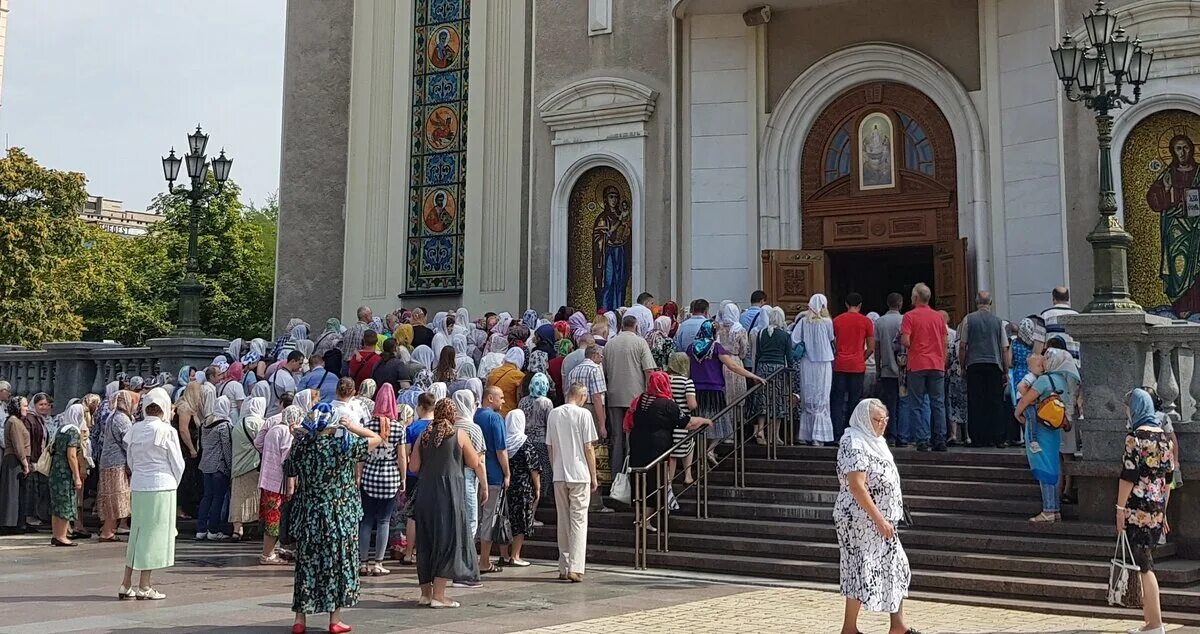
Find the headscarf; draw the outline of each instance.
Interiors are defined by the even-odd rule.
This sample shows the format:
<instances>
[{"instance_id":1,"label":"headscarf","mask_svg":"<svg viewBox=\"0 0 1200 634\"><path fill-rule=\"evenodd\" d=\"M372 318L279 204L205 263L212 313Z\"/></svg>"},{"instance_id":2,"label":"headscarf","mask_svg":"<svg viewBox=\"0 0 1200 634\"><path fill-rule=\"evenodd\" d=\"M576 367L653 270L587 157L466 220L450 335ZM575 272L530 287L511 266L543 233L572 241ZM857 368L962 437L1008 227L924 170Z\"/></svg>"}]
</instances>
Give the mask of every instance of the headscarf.
<instances>
[{"instance_id":1,"label":"headscarf","mask_svg":"<svg viewBox=\"0 0 1200 634\"><path fill-rule=\"evenodd\" d=\"M608 338L611 338L615 336L619 330L618 317L616 311L605 311L604 315L607 322L609 331Z\"/></svg>"},{"instance_id":2,"label":"headscarf","mask_svg":"<svg viewBox=\"0 0 1200 634\"><path fill-rule=\"evenodd\" d=\"M571 328L571 336L576 340L580 337L590 332L590 324L585 316L582 312L576 311L568 318L568 323Z\"/></svg>"},{"instance_id":3,"label":"headscarf","mask_svg":"<svg viewBox=\"0 0 1200 634\"><path fill-rule=\"evenodd\" d=\"M475 364L472 358L465 358L467 359L460 360L457 366L457 378L461 380L466 379L478 378Z\"/></svg>"},{"instance_id":4,"label":"headscarf","mask_svg":"<svg viewBox=\"0 0 1200 634\"><path fill-rule=\"evenodd\" d=\"M807 319L810 321L818 321L827 315L828 300L821 292L811 295L808 304L810 314Z\"/></svg>"},{"instance_id":5,"label":"headscarf","mask_svg":"<svg viewBox=\"0 0 1200 634\"><path fill-rule=\"evenodd\" d=\"M432 349L426 345L421 345L416 347L412 354L412 359L421 364L428 370L432 370L437 361Z\"/></svg>"},{"instance_id":6,"label":"headscarf","mask_svg":"<svg viewBox=\"0 0 1200 634\"><path fill-rule=\"evenodd\" d=\"M715 349L715 329L712 319L704 321L700 326L696 334L693 345L694 356L697 360L702 361L709 358L712 353Z\"/></svg>"},{"instance_id":7,"label":"headscarf","mask_svg":"<svg viewBox=\"0 0 1200 634\"><path fill-rule=\"evenodd\" d=\"M461 333L455 334L451 337L451 345L455 353L456 358L460 359L464 357L470 358L470 348L468 339L466 335Z\"/></svg>"},{"instance_id":8,"label":"headscarf","mask_svg":"<svg viewBox=\"0 0 1200 634\"><path fill-rule=\"evenodd\" d=\"M1144 390L1140 388L1136 388L1130 392L1127 400L1127 404L1130 410L1130 420L1127 426L1130 429L1136 429L1140 426L1145 425L1152 426L1158 424L1152 397Z\"/></svg>"},{"instance_id":9,"label":"headscarf","mask_svg":"<svg viewBox=\"0 0 1200 634\"><path fill-rule=\"evenodd\" d=\"M327 319L324 332L339 334L343 331L343 326L337 317Z\"/></svg>"},{"instance_id":10,"label":"headscarf","mask_svg":"<svg viewBox=\"0 0 1200 634\"><path fill-rule=\"evenodd\" d=\"M671 318L666 316L660 316L655 319L653 330L647 335L646 340L652 350L659 348L666 339L670 338L670 334L672 323Z\"/></svg>"},{"instance_id":11,"label":"headscarf","mask_svg":"<svg viewBox=\"0 0 1200 634\"><path fill-rule=\"evenodd\" d=\"M524 367L525 358L525 354L523 350L519 348L511 348L505 353L504 362L511 364L520 369Z\"/></svg>"},{"instance_id":12,"label":"headscarf","mask_svg":"<svg viewBox=\"0 0 1200 634\"><path fill-rule=\"evenodd\" d=\"M786 317L782 307L777 307L764 306L760 311L760 316L767 320L767 328L768 336L772 336L775 330L785 328Z\"/></svg>"},{"instance_id":13,"label":"headscarf","mask_svg":"<svg viewBox=\"0 0 1200 634\"><path fill-rule=\"evenodd\" d=\"M1021 320L1018 325L1018 338L1028 346L1033 347L1035 340L1036 325L1034 321L1031 317L1026 317Z\"/></svg>"},{"instance_id":14,"label":"headscarf","mask_svg":"<svg viewBox=\"0 0 1200 634\"><path fill-rule=\"evenodd\" d=\"M120 390L113 396L113 410L121 412L132 418L135 413L135 408L133 400L133 393L125 390Z\"/></svg>"},{"instance_id":15,"label":"headscarf","mask_svg":"<svg viewBox=\"0 0 1200 634\"><path fill-rule=\"evenodd\" d=\"M622 423L624 431L628 433L634 428L634 413L643 397L673 399L670 381L670 377L664 372L657 370L650 373L645 392L634 398L626 412Z\"/></svg>"},{"instance_id":16,"label":"headscarf","mask_svg":"<svg viewBox=\"0 0 1200 634\"><path fill-rule=\"evenodd\" d=\"M397 406L394 389L390 382L386 382L379 389L374 398L374 408L372 412L372 416L377 417L386 417L389 421L393 421L397 419Z\"/></svg>"},{"instance_id":17,"label":"headscarf","mask_svg":"<svg viewBox=\"0 0 1200 634\"><path fill-rule=\"evenodd\" d=\"M876 311L872 311L867 314L868 319L870 319L874 324L880 317L879 313L875 312Z\"/></svg>"},{"instance_id":18,"label":"headscarf","mask_svg":"<svg viewBox=\"0 0 1200 634\"><path fill-rule=\"evenodd\" d=\"M221 396L216 399L214 407L213 418L213 422L226 421L232 421L233 405L229 398L225 396Z\"/></svg>"},{"instance_id":19,"label":"headscarf","mask_svg":"<svg viewBox=\"0 0 1200 634\"><path fill-rule=\"evenodd\" d=\"M569 322L564 320L558 320L553 323L552 326L555 332L561 337L570 337L572 332L572 328Z\"/></svg>"},{"instance_id":20,"label":"headscarf","mask_svg":"<svg viewBox=\"0 0 1200 634\"><path fill-rule=\"evenodd\" d=\"M1062 374L1076 382L1080 381L1080 377L1077 364L1071 354L1067 351L1054 348L1049 348L1042 353L1045 359L1045 372Z\"/></svg>"},{"instance_id":21,"label":"headscarf","mask_svg":"<svg viewBox=\"0 0 1200 634\"><path fill-rule=\"evenodd\" d=\"M514 408L508 414L505 419L506 436L505 443L510 460L524 445L527 439L525 432L526 420L525 414L520 408Z\"/></svg>"},{"instance_id":22,"label":"headscarf","mask_svg":"<svg viewBox=\"0 0 1200 634\"><path fill-rule=\"evenodd\" d=\"M435 314L431 328L435 334L446 334L446 320L447 314L444 310Z\"/></svg>"},{"instance_id":23,"label":"headscarf","mask_svg":"<svg viewBox=\"0 0 1200 634\"><path fill-rule=\"evenodd\" d=\"M255 365L261 360L265 354L265 340L258 338L250 340L249 351L241 357L242 366L249 367ZM181 382L186 379L181 378Z\"/></svg>"},{"instance_id":24,"label":"headscarf","mask_svg":"<svg viewBox=\"0 0 1200 634\"><path fill-rule=\"evenodd\" d=\"M532 330L536 329L538 327L539 317L539 313L531 307L524 312L521 318L522 323L527 327Z\"/></svg>"},{"instance_id":25,"label":"headscarf","mask_svg":"<svg viewBox=\"0 0 1200 634\"><path fill-rule=\"evenodd\" d=\"M530 337L532 333L522 322L515 322L510 325L507 335L510 347L515 346L522 346Z\"/></svg>"},{"instance_id":26,"label":"headscarf","mask_svg":"<svg viewBox=\"0 0 1200 634\"><path fill-rule=\"evenodd\" d=\"M871 420L871 408L878 408L886 411L886 407L879 399L871 398L865 398L858 403L850 417L849 426L846 432L853 438L860 441L868 452L889 463L894 463L892 455L882 434L877 434Z\"/></svg>"},{"instance_id":27,"label":"headscarf","mask_svg":"<svg viewBox=\"0 0 1200 634\"><path fill-rule=\"evenodd\" d=\"M206 389L198 381L186 384L180 397L177 402L177 405L186 404L190 411L190 415L195 419L192 423L197 424L202 423L206 416L205 401Z\"/></svg>"},{"instance_id":28,"label":"headscarf","mask_svg":"<svg viewBox=\"0 0 1200 634\"><path fill-rule=\"evenodd\" d=\"M185 387L191 380L191 376L193 369L191 365L184 365L179 370L177 376L178 386L181 388Z\"/></svg>"},{"instance_id":29,"label":"headscarf","mask_svg":"<svg viewBox=\"0 0 1200 634\"><path fill-rule=\"evenodd\" d=\"M740 323L741 312L738 306L731 301L723 303L718 313L717 320L723 329L727 329L731 334L740 331L746 330Z\"/></svg>"},{"instance_id":30,"label":"headscarf","mask_svg":"<svg viewBox=\"0 0 1200 634\"><path fill-rule=\"evenodd\" d=\"M415 418L415 409L406 404L397 404L396 417L392 420L397 423L403 428L405 428L412 423Z\"/></svg>"},{"instance_id":31,"label":"headscarf","mask_svg":"<svg viewBox=\"0 0 1200 634\"><path fill-rule=\"evenodd\" d=\"M305 410L295 405L286 407L278 418L278 423L282 423L286 425L290 428L299 425L304 421L306 414ZM274 420L276 417L272 417Z\"/></svg>"},{"instance_id":32,"label":"headscarf","mask_svg":"<svg viewBox=\"0 0 1200 634\"><path fill-rule=\"evenodd\" d=\"M457 413L454 404L446 400L440 400L434 405L433 418L422 435L420 442L423 447L440 445L446 439L455 434L454 423Z\"/></svg>"},{"instance_id":33,"label":"headscarf","mask_svg":"<svg viewBox=\"0 0 1200 634\"><path fill-rule=\"evenodd\" d=\"M447 385L443 382L435 382L430 385L428 389L429 393L434 396L435 400L441 400L447 397Z\"/></svg>"},{"instance_id":34,"label":"headscarf","mask_svg":"<svg viewBox=\"0 0 1200 634\"><path fill-rule=\"evenodd\" d=\"M151 405L157 405L162 412L161 421L170 421L172 417L171 400L165 389L159 388L154 388L141 399L141 404L143 415L145 415L145 410ZM64 420L67 425L74 425L77 429L82 419L82 405L69 407L64 414ZM76 413L73 417L72 413L73 409ZM64 427L59 427L60 431Z\"/></svg>"},{"instance_id":35,"label":"headscarf","mask_svg":"<svg viewBox=\"0 0 1200 634\"><path fill-rule=\"evenodd\" d=\"M546 397L549 392L550 382L548 375L544 373L538 372L531 379L529 385L529 393L536 398L541 398Z\"/></svg>"},{"instance_id":36,"label":"headscarf","mask_svg":"<svg viewBox=\"0 0 1200 634\"><path fill-rule=\"evenodd\" d=\"M424 390L428 390L431 386L433 382L433 378L432 371L428 369L422 369L415 375L413 382L414 385Z\"/></svg>"},{"instance_id":37,"label":"headscarf","mask_svg":"<svg viewBox=\"0 0 1200 634\"><path fill-rule=\"evenodd\" d=\"M267 405L267 400L259 396L254 396L244 400L241 412L243 421L252 419L260 421L264 418Z\"/></svg>"},{"instance_id":38,"label":"headscarf","mask_svg":"<svg viewBox=\"0 0 1200 634\"><path fill-rule=\"evenodd\" d=\"M218 369L222 373L227 372L230 366L228 361L223 354L215 357L210 365Z\"/></svg>"},{"instance_id":39,"label":"headscarf","mask_svg":"<svg viewBox=\"0 0 1200 634\"><path fill-rule=\"evenodd\" d=\"M680 376L687 377L690 372L690 361L687 354L683 352L675 352L669 356L667 366L667 370L672 373Z\"/></svg>"},{"instance_id":40,"label":"headscarf","mask_svg":"<svg viewBox=\"0 0 1200 634\"><path fill-rule=\"evenodd\" d=\"M299 408L302 414L306 414L313 408L313 391L308 389L299 391L294 395L293 403L291 407L295 407Z\"/></svg>"},{"instance_id":41,"label":"headscarf","mask_svg":"<svg viewBox=\"0 0 1200 634\"><path fill-rule=\"evenodd\" d=\"M498 353L502 354L506 352L509 346L508 345L507 338L504 334L496 333L490 336L488 343L488 353Z\"/></svg>"},{"instance_id":42,"label":"headscarf","mask_svg":"<svg viewBox=\"0 0 1200 634\"><path fill-rule=\"evenodd\" d=\"M413 326L408 323L401 323L397 325L392 337L396 340L399 347L411 351L414 335Z\"/></svg>"},{"instance_id":43,"label":"headscarf","mask_svg":"<svg viewBox=\"0 0 1200 634\"><path fill-rule=\"evenodd\" d=\"M233 381L240 383L244 377L244 366L239 360L230 365L228 370L226 373L226 380Z\"/></svg>"},{"instance_id":44,"label":"headscarf","mask_svg":"<svg viewBox=\"0 0 1200 634\"><path fill-rule=\"evenodd\" d=\"M555 346L556 341L555 336L555 328L551 325L546 325L538 326L534 334L537 340L535 347L536 350L540 350L552 356L557 354Z\"/></svg>"},{"instance_id":45,"label":"headscarf","mask_svg":"<svg viewBox=\"0 0 1200 634\"><path fill-rule=\"evenodd\" d=\"M362 398L371 399L375 396L377 389L377 383L372 379L368 378L363 380L359 385L357 391L357 396Z\"/></svg>"},{"instance_id":46,"label":"headscarf","mask_svg":"<svg viewBox=\"0 0 1200 634\"><path fill-rule=\"evenodd\" d=\"M327 429L340 427L340 420L334 420L332 406L326 403L320 403L305 417L302 423L303 427L311 438L316 438ZM339 451L344 453L349 450L352 436L340 428L335 438L337 439Z\"/></svg>"},{"instance_id":47,"label":"headscarf","mask_svg":"<svg viewBox=\"0 0 1200 634\"><path fill-rule=\"evenodd\" d=\"M477 407L474 394L469 390L463 389L454 393L453 398L453 402L456 409L456 421L468 421L473 422ZM439 402L445 399L443 398Z\"/></svg>"},{"instance_id":48,"label":"headscarf","mask_svg":"<svg viewBox=\"0 0 1200 634\"><path fill-rule=\"evenodd\" d=\"M232 340L227 348L227 353L229 354L229 358L233 361L238 361L241 357L241 350L243 343L243 339L239 338L236 338Z\"/></svg>"},{"instance_id":49,"label":"headscarf","mask_svg":"<svg viewBox=\"0 0 1200 634\"><path fill-rule=\"evenodd\" d=\"M569 338L566 338L561 339L555 344L556 356L561 356L565 357L576 348Z\"/></svg>"},{"instance_id":50,"label":"headscarf","mask_svg":"<svg viewBox=\"0 0 1200 634\"><path fill-rule=\"evenodd\" d=\"M469 312L466 307L459 307L455 312L455 329L466 329L471 327Z\"/></svg>"},{"instance_id":51,"label":"headscarf","mask_svg":"<svg viewBox=\"0 0 1200 634\"><path fill-rule=\"evenodd\" d=\"M493 329L493 333L499 334L507 336L512 320L513 320L511 314L507 312L501 312L497 318L497 322Z\"/></svg>"}]
</instances>

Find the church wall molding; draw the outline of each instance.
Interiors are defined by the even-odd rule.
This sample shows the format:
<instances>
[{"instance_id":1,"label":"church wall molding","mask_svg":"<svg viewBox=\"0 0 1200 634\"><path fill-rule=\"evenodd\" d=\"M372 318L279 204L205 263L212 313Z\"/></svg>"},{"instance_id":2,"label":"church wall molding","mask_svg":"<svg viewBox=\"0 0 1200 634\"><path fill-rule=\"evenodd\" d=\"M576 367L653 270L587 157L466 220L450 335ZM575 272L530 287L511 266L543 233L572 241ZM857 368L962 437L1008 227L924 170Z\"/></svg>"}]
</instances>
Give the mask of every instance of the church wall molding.
<instances>
[{"instance_id":1,"label":"church wall molding","mask_svg":"<svg viewBox=\"0 0 1200 634\"><path fill-rule=\"evenodd\" d=\"M979 289L992 288L990 221L988 202L986 153L982 125L974 104L962 84L945 68L920 52L895 44L878 42L852 46L832 53L805 70L783 94L763 128L759 189L759 227L763 249L801 249L801 225L803 217L800 170L804 143L811 128L826 107L846 90L864 83L883 81L902 83L921 91L935 103L950 124L957 152L956 165L960 233L969 239Z\"/></svg>"},{"instance_id":2,"label":"church wall molding","mask_svg":"<svg viewBox=\"0 0 1200 634\"><path fill-rule=\"evenodd\" d=\"M1193 0L1139 0L1112 10L1120 25L1133 37L1140 37L1144 47L1155 50L1155 58L1151 73L1151 79L1193 75L1200 72L1200 3ZM1086 29L1081 24L1069 34L1078 43L1087 43Z\"/></svg>"},{"instance_id":3,"label":"church wall molding","mask_svg":"<svg viewBox=\"0 0 1200 634\"><path fill-rule=\"evenodd\" d=\"M538 105L539 114L551 131L557 134L566 131L606 126L643 124L651 118L655 110L658 92L642 84L627 79L612 77L597 77L578 80L563 87L542 100Z\"/></svg>"}]
</instances>

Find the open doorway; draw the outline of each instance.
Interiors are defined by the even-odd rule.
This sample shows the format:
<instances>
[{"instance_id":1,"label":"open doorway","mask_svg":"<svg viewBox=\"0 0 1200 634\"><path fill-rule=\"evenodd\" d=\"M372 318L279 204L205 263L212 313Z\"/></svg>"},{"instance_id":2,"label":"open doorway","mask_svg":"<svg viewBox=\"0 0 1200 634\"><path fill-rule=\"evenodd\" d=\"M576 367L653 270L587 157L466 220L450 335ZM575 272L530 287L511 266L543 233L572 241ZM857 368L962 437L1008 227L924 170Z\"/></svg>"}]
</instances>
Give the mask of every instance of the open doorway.
<instances>
[{"instance_id":1,"label":"open doorway","mask_svg":"<svg viewBox=\"0 0 1200 634\"><path fill-rule=\"evenodd\" d=\"M829 274L829 297L831 314L838 314L844 310L845 297L852 292L859 292L863 297L862 313L874 311L882 314L887 311L886 298L890 292L900 292L905 299L905 306L909 306L912 287L919 282L924 282L934 290L934 246L873 249L868 251L827 251Z\"/></svg>"}]
</instances>

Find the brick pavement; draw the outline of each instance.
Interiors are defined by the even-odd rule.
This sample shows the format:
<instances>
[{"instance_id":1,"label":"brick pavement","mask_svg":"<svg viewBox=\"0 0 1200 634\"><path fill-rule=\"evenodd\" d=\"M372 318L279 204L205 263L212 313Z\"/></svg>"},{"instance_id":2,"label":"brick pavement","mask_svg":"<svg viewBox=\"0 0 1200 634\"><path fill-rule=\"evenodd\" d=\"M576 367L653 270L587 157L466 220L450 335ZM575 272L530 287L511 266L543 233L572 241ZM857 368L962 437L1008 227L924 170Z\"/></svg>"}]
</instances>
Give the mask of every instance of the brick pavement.
<instances>
[{"instance_id":1,"label":"brick pavement","mask_svg":"<svg viewBox=\"0 0 1200 634\"><path fill-rule=\"evenodd\" d=\"M559 583L554 567L539 565L485 577L484 589L449 591L464 607L457 610L431 610L416 606L417 591L413 568L393 567L395 575L364 579L361 603L345 612L346 621L363 634L394 632L451 632L474 634L513 632L773 632L825 633L839 630L842 601L834 592L801 588L766 588L736 580L691 579L679 573L663 576L591 569L584 584ZM73 549L48 548L46 534L0 538L0 634L23 632L53 633L62 632L182 633L283 632L290 628L291 569L256 566L257 544L178 542L176 567L155 574L154 585L169 596L162 602L122 602L114 599L124 560L124 545L89 542ZM926 634L1124 632L1137 623L1058 616L912 600L907 604L910 624ZM865 615L860 625L865 634L886 633L886 615ZM327 620L321 614L310 618L310 631L324 631ZM1191 627L1172 634L1200 631Z\"/></svg>"}]
</instances>

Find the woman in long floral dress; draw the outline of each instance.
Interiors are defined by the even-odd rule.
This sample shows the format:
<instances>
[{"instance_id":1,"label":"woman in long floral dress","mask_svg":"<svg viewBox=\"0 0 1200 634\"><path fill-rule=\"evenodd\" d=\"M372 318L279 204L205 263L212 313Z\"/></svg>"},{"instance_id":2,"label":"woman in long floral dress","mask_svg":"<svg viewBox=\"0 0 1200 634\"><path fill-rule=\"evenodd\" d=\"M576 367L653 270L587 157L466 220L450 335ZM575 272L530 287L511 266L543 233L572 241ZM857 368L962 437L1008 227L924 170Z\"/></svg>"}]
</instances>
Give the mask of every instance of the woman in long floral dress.
<instances>
[{"instance_id":1,"label":"woman in long floral dress","mask_svg":"<svg viewBox=\"0 0 1200 634\"><path fill-rule=\"evenodd\" d=\"M297 478L297 492L292 501L288 522L290 531L297 539L293 602L292 609L295 614L294 632L303 632L307 614L329 612L329 633L342 634L352 629L341 622L341 609L356 604L359 598L358 551L357 541L362 511L359 490L354 481L354 467L382 442L377 434L345 418L334 421L329 404L319 404L305 419L285 464L285 475Z\"/></svg>"},{"instance_id":2,"label":"woman in long floral dress","mask_svg":"<svg viewBox=\"0 0 1200 634\"><path fill-rule=\"evenodd\" d=\"M52 460L49 478L50 492L50 506L53 532L51 546L75 546L68 533L72 522L76 520L78 515L77 500L82 491L83 481L83 470L86 465L86 459L81 453L81 430L86 424L84 404L76 403L69 406L62 416L62 422L52 441Z\"/></svg>"},{"instance_id":3,"label":"woman in long floral dress","mask_svg":"<svg viewBox=\"0 0 1200 634\"><path fill-rule=\"evenodd\" d=\"M740 323L741 312L736 304L729 302L722 305L716 320L716 335L717 341L733 359L738 366L744 366L744 359L748 358L750 350L749 340L747 331ZM730 404L741 398L747 391L747 382L744 378L729 367L722 367L725 383L725 394L726 404ZM666 368L661 363L659 368Z\"/></svg>"},{"instance_id":4,"label":"woman in long floral dress","mask_svg":"<svg viewBox=\"0 0 1200 634\"><path fill-rule=\"evenodd\" d=\"M1151 396L1143 389L1135 389L1130 393L1127 403L1130 430L1126 438L1117 498L1124 501L1124 506L1116 506L1116 530L1125 533L1140 572L1145 625L1137 631L1157 634L1164 632L1158 583L1154 571L1153 551L1171 530L1166 517L1166 509L1170 494L1170 484L1176 468L1172 443L1158 421Z\"/></svg>"}]
</instances>

